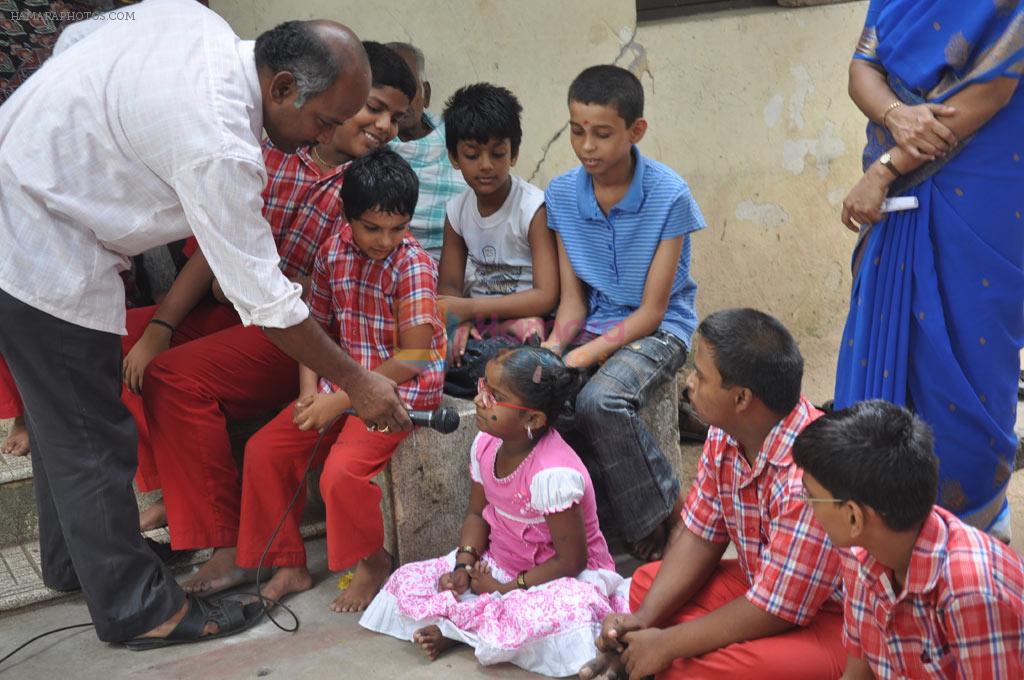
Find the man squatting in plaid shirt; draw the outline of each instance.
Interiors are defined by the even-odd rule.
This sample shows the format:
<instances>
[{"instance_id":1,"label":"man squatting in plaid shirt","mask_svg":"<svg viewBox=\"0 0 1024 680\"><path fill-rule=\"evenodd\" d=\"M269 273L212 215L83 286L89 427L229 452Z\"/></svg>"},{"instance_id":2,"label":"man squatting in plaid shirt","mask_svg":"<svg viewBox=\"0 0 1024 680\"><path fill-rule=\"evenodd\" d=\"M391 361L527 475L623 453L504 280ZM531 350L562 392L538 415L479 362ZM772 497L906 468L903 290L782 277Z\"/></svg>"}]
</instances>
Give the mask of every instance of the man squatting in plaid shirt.
<instances>
[{"instance_id":1,"label":"man squatting in plaid shirt","mask_svg":"<svg viewBox=\"0 0 1024 680\"><path fill-rule=\"evenodd\" d=\"M298 364L273 345L257 327L235 326L169 350L152 361L146 373L143 400L173 548L180 551L216 547L213 557L182 585L187 592L212 593L244 582L250 576L235 565L241 491L227 428L227 418L252 418L284 405L298 393ZM317 249L344 225L340 189L349 162L387 144L397 134L399 118L405 113L416 87L413 73L398 55L376 42L363 42L368 57L372 79L369 97L361 110L336 128L331 139L289 155L266 144L263 153L269 179L263 195L265 215L273 227L284 274L307 287Z\"/></svg>"},{"instance_id":2,"label":"man squatting in plaid shirt","mask_svg":"<svg viewBox=\"0 0 1024 680\"><path fill-rule=\"evenodd\" d=\"M841 644L841 558L813 517L809 504L801 503L802 485L790 451L797 434L821 415L801 394L803 359L792 336L776 319L751 309L731 309L708 315L696 330L695 370L688 379L691 400L700 417L711 426L694 482L662 562L647 564L634 573L630 595L631 614L612 614L605 621L597 645L603 652L580 671L580 678L617 677L641 678L656 673L658 678L740 678L814 680L840 677L846 656ZM721 560L730 540L736 548L738 560Z\"/></svg>"},{"instance_id":3,"label":"man squatting in plaid shirt","mask_svg":"<svg viewBox=\"0 0 1024 680\"><path fill-rule=\"evenodd\" d=\"M1024 562L1013 550L934 504L938 490L938 462L933 451L933 436L927 424L903 408L883 401L867 401L822 417L803 431L793 447L793 459L803 470L803 483L815 516L843 556L846 594L844 640L848 654L844 679L899 678L927 679L954 678L1009 680L1024 677Z\"/></svg>"}]
</instances>

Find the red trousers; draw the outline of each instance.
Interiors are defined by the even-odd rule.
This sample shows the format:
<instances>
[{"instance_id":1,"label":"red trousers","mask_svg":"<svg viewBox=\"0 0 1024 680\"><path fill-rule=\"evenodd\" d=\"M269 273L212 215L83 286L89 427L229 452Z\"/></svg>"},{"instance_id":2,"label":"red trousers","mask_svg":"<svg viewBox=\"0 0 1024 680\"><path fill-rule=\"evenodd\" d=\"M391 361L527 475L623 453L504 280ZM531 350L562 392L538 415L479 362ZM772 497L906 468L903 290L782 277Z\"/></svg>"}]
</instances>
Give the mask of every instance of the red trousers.
<instances>
[{"instance_id":1,"label":"red trousers","mask_svg":"<svg viewBox=\"0 0 1024 680\"><path fill-rule=\"evenodd\" d=\"M232 454L226 418L250 418L280 407L298 394L298 364L272 344L258 327L235 326L164 352L151 362L146 373L143 400L152 449L163 490L172 545L176 550L237 545L241 492L239 471Z\"/></svg>"},{"instance_id":2,"label":"red trousers","mask_svg":"<svg viewBox=\"0 0 1024 680\"><path fill-rule=\"evenodd\" d=\"M199 303L176 328L171 337L170 347L173 348L240 323L239 317L233 308L207 299ZM159 476L151 447L148 424L145 416L142 398L122 387L122 399L135 420L138 434L138 467L135 480L140 491L151 491L161 488ZM156 311L156 306L128 309L126 320L127 334L122 337L122 354L126 355L142 335ZM149 366L143 380L143 391L148 388Z\"/></svg>"},{"instance_id":3,"label":"red trousers","mask_svg":"<svg viewBox=\"0 0 1024 680\"><path fill-rule=\"evenodd\" d=\"M808 626L795 628L779 635L731 645L698 657L676 659L669 669L657 675L658 680L749 678L761 680L824 680L841 677L845 666L847 655L842 643L843 618L840 613L821 611ZM749 587L736 560L724 560L703 588L663 626L667 627L703 616L746 593ZM634 573L630 591L630 608L635 612L648 592L662 563L656 562L642 566Z\"/></svg>"},{"instance_id":4,"label":"red trousers","mask_svg":"<svg viewBox=\"0 0 1024 680\"><path fill-rule=\"evenodd\" d=\"M305 566L306 557L300 526L306 486L303 473L319 435L316 431L299 431L292 421L294 403L287 407L249 440L245 450L241 520L236 561L239 567L255 568L297 488L301 489L299 497L277 535L264 561L264 566ZM380 509L382 492L371 480L385 467L397 445L409 434L370 432L359 418L342 416L325 433L313 462L316 467L323 466L319 487L327 509L328 564L331 571L341 571L382 548L384 544L383 518Z\"/></svg>"},{"instance_id":5,"label":"red trousers","mask_svg":"<svg viewBox=\"0 0 1024 680\"><path fill-rule=\"evenodd\" d=\"M177 328L171 338L171 347L175 347L220 330L239 324L239 319L234 308L211 301L200 302ZM138 433L138 469L135 479L140 491L151 491L161 487L150 445L149 433L141 398L123 387L122 399L135 420ZM23 406L16 386L4 360L0 355L0 418L15 418L23 415ZM127 354L142 335L156 311L156 306L127 309L126 320L127 335L122 336L122 353Z\"/></svg>"},{"instance_id":6,"label":"red trousers","mask_svg":"<svg viewBox=\"0 0 1024 680\"><path fill-rule=\"evenodd\" d=\"M6 419L19 417L23 415L23 406L14 380L2 355L0 355L0 419Z\"/></svg>"}]
</instances>

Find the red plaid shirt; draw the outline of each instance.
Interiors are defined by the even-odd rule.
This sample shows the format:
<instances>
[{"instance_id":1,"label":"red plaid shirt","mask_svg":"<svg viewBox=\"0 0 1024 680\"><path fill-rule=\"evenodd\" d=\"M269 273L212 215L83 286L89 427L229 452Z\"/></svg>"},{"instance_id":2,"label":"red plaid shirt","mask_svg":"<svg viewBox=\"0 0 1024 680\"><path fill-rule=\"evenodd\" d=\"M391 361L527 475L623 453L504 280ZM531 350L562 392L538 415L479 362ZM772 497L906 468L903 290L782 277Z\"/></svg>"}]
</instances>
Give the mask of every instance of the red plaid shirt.
<instances>
[{"instance_id":1,"label":"red plaid shirt","mask_svg":"<svg viewBox=\"0 0 1024 680\"><path fill-rule=\"evenodd\" d=\"M444 377L445 330L437 315L436 295L437 275L436 265L413 237L407 236L395 251L382 261L375 261L361 252L352 240L352 230L346 224L340 231L328 239L317 254L311 282L310 310L312 315L353 359L369 370L373 370L395 354L424 368L416 377L399 385L399 392L404 401L414 409L434 409L440 404ZM431 324L434 330L431 350L397 350L398 335L401 331L425 324ZM320 392L335 392L339 388L321 377Z\"/></svg>"},{"instance_id":2,"label":"red plaid shirt","mask_svg":"<svg viewBox=\"0 0 1024 680\"><path fill-rule=\"evenodd\" d=\"M943 508L935 507L923 526L914 547L903 592L896 596L890 571L861 547L844 551L844 579L848 595L845 606L844 640L850 655L865 658L876 678L973 678L989 680L1024 679L1024 562L1014 551L976 529L967 526Z\"/></svg>"},{"instance_id":3,"label":"red plaid shirt","mask_svg":"<svg viewBox=\"0 0 1024 680\"><path fill-rule=\"evenodd\" d=\"M264 203L263 214L271 226L281 259L280 268L287 277L310 276L318 248L344 223L340 190L347 162L324 175L303 147L293 154L287 154L273 147L267 140L262 145L268 180L262 195Z\"/></svg>"},{"instance_id":4,"label":"red plaid shirt","mask_svg":"<svg viewBox=\"0 0 1024 680\"><path fill-rule=\"evenodd\" d=\"M841 606L841 558L813 517L811 509L801 499L802 477L791 456L791 447L798 433L822 414L802 397L800 402L767 436L752 468L745 459L736 441L719 428L711 427L698 467L697 476L681 516L688 529L704 540L717 543L732 541L737 550L739 562L750 585L746 597L752 604L777 617L798 625L807 625L824 605L837 612Z\"/></svg>"}]
</instances>

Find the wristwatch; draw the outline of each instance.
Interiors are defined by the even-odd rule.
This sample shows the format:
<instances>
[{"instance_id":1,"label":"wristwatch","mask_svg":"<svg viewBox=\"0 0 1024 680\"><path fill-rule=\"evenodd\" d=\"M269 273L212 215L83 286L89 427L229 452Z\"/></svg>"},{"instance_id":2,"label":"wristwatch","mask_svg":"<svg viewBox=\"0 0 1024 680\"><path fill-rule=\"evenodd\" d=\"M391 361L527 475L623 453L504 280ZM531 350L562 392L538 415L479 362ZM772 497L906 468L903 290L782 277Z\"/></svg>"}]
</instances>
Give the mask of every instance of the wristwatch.
<instances>
[{"instance_id":1,"label":"wristwatch","mask_svg":"<svg viewBox=\"0 0 1024 680\"><path fill-rule=\"evenodd\" d=\"M879 157L879 163L885 167L897 178L901 177L902 173L896 168L892 160L890 152L887 151Z\"/></svg>"}]
</instances>

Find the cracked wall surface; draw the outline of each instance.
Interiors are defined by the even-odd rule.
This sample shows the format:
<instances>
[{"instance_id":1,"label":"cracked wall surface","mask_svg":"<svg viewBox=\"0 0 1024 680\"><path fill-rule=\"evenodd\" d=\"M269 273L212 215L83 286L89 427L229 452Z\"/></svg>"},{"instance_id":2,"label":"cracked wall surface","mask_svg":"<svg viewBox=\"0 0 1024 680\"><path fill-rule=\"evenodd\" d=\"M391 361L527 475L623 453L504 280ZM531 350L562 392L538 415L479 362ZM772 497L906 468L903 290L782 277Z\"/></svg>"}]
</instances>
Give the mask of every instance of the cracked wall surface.
<instances>
[{"instance_id":1,"label":"cracked wall surface","mask_svg":"<svg viewBox=\"0 0 1024 680\"><path fill-rule=\"evenodd\" d=\"M699 285L698 305L701 315L727 306L755 306L779 316L797 335L807 359L807 391L814 399L828 396L850 285L849 254L854 238L839 222L839 204L858 176L865 120L846 95L846 70L868 6L866 1L799 9L766 7L636 24L633 0L420 0L379 0L373 4L348 0L211 0L210 4L245 38L290 18L333 18L349 25L364 39L411 41L425 50L436 112L457 86L482 79L505 85L518 95L524 106L524 138L516 171L540 185L576 164L567 136L566 90L574 74L594 63L616 63L638 74L646 88L649 131L640 149L677 170L689 183L707 218L708 229L694 237L693 270Z\"/></svg>"}]
</instances>

